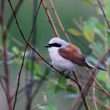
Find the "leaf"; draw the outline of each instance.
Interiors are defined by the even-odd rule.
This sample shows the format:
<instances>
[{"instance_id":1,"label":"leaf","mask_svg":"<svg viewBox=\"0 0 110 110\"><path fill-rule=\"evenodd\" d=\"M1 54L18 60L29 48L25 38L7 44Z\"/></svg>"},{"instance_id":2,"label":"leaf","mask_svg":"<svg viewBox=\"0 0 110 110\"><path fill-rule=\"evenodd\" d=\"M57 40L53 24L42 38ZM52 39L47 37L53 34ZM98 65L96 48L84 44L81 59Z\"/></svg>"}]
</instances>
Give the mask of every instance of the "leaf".
<instances>
[{"instance_id":1,"label":"leaf","mask_svg":"<svg viewBox=\"0 0 110 110\"><path fill-rule=\"evenodd\" d=\"M67 30L73 35L76 36L80 36L81 34L81 32L76 29L72 28Z\"/></svg>"},{"instance_id":2,"label":"leaf","mask_svg":"<svg viewBox=\"0 0 110 110\"><path fill-rule=\"evenodd\" d=\"M55 88L55 92L57 92L61 90L64 90L65 88L65 86L67 82L67 80L64 80L66 79L61 76L58 80L58 83Z\"/></svg>"},{"instance_id":3,"label":"leaf","mask_svg":"<svg viewBox=\"0 0 110 110\"><path fill-rule=\"evenodd\" d=\"M34 75L37 76L38 76L39 73L41 76L42 72L41 73L40 68L39 64L33 62L35 64L32 64L32 62L31 60L26 59L25 64L27 70L31 71L32 67L33 66L34 66Z\"/></svg>"},{"instance_id":4,"label":"leaf","mask_svg":"<svg viewBox=\"0 0 110 110\"><path fill-rule=\"evenodd\" d=\"M97 76L97 78L99 81L106 82L106 77L107 73L104 71L100 71L100 72Z\"/></svg>"},{"instance_id":5,"label":"leaf","mask_svg":"<svg viewBox=\"0 0 110 110\"><path fill-rule=\"evenodd\" d=\"M95 34L97 34L99 36L104 37L105 29L106 31L104 24L103 24L98 21L99 20L94 17L92 17L90 18L84 22L84 28L83 33L85 37L89 42L93 42L95 39Z\"/></svg>"},{"instance_id":6,"label":"leaf","mask_svg":"<svg viewBox=\"0 0 110 110\"><path fill-rule=\"evenodd\" d=\"M18 48L14 46L12 49L12 51L13 51L15 55L19 55L20 53L20 52Z\"/></svg>"},{"instance_id":7,"label":"leaf","mask_svg":"<svg viewBox=\"0 0 110 110\"><path fill-rule=\"evenodd\" d=\"M74 94L77 93L77 89L72 87L73 86L67 86L66 89L67 91Z\"/></svg>"},{"instance_id":8,"label":"leaf","mask_svg":"<svg viewBox=\"0 0 110 110\"><path fill-rule=\"evenodd\" d=\"M94 41L95 37L94 26L92 25L88 22L84 22L84 29L83 33L85 37L90 43Z\"/></svg>"}]
</instances>

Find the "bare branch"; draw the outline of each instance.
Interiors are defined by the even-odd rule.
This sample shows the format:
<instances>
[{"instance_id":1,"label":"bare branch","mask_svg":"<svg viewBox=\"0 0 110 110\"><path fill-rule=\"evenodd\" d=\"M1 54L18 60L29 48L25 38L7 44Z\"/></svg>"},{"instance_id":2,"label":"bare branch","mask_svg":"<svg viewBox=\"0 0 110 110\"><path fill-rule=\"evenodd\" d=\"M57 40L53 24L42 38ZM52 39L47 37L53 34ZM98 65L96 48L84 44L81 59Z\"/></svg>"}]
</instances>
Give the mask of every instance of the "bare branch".
<instances>
[{"instance_id":1,"label":"bare branch","mask_svg":"<svg viewBox=\"0 0 110 110\"><path fill-rule=\"evenodd\" d=\"M109 29L110 29L110 25L106 15L104 11L103 7L100 1L101 0L97 0L101 10L105 19Z\"/></svg>"},{"instance_id":2,"label":"bare branch","mask_svg":"<svg viewBox=\"0 0 110 110\"><path fill-rule=\"evenodd\" d=\"M49 0L53 11L59 25L62 31L69 42L70 42L69 38L62 24L56 11L52 0Z\"/></svg>"},{"instance_id":3,"label":"bare branch","mask_svg":"<svg viewBox=\"0 0 110 110\"><path fill-rule=\"evenodd\" d=\"M16 15L14 14L15 17L16 23L22 36L22 37L30 48L38 54L42 59L42 60L55 70L61 75L64 77L61 73L62 72L60 72L53 67L40 53L33 48L25 38L25 36L23 34L17 19ZM89 89L90 89L91 86L90 85L88 86L89 83L90 84L92 84L94 80L91 79L93 78L89 77L87 81L87 82L88 83L87 85L86 83L85 88L84 88L81 93L83 93L84 91L85 95L87 94ZM109 51L110 53L110 49L108 49L108 50L105 54L101 59L97 65L93 70L92 72L93 76L96 76L96 72L97 74L96 70L99 64L104 60L105 56ZM14 13L13 8L11 4L10 0L8 0L10 5L13 12ZM73 81L77 83L76 80L71 80ZM70 77L70 79L71 79L71 78Z\"/></svg>"},{"instance_id":4,"label":"bare branch","mask_svg":"<svg viewBox=\"0 0 110 110\"><path fill-rule=\"evenodd\" d=\"M8 59L7 56L8 58L7 53L7 33L5 27L4 18L4 14L3 10L4 12L5 0L2 0L1 3L2 7L1 5L1 11L0 9L1 13L0 11L1 17L0 21L1 19L0 23L1 22L2 37L3 50L3 54L4 58L3 56L4 60L4 70L5 74L4 72L5 76L5 80L6 92L7 95L6 96L8 104L8 110L12 110L12 104L10 98L11 98L10 91L10 81L9 77L10 79L9 75L10 76L9 72L8 63L7 64Z\"/></svg>"},{"instance_id":5,"label":"bare branch","mask_svg":"<svg viewBox=\"0 0 110 110\"><path fill-rule=\"evenodd\" d=\"M14 20L14 17L13 12L9 19L6 26L6 29L9 30L13 20ZM17 15L17 13L24 0L19 0L14 10L14 11Z\"/></svg>"},{"instance_id":6,"label":"bare branch","mask_svg":"<svg viewBox=\"0 0 110 110\"><path fill-rule=\"evenodd\" d=\"M89 105L88 105L85 97L83 93L81 94L82 100L86 110L90 110ZM74 77L78 84L77 86L78 86L80 93L82 90L82 88L80 84L79 85L79 80L75 72L73 70L73 73Z\"/></svg>"},{"instance_id":7,"label":"bare branch","mask_svg":"<svg viewBox=\"0 0 110 110\"><path fill-rule=\"evenodd\" d=\"M56 37L59 37L59 35L53 21L51 16L49 12L45 2L43 1L45 0L42 0L42 4L43 6L47 16L52 28L54 32Z\"/></svg>"},{"instance_id":8,"label":"bare branch","mask_svg":"<svg viewBox=\"0 0 110 110\"><path fill-rule=\"evenodd\" d=\"M18 74L18 78L16 91L15 95L15 99L13 107L13 110L15 109L16 102L17 100L17 96L20 83L20 78L22 70L24 64L25 56L28 45L29 44L26 44L23 57L21 66L20 70ZM20 32L23 38L24 37L25 38L23 33L18 22L16 15L16 13L15 13L10 0L8 0L9 4L11 8L16 22ZM34 27L35 21L36 23L36 18L38 14L41 4L41 1L43 0L41 0L37 11L36 14L36 15L34 19L34 23L33 23L31 31L29 36L28 41L25 39L27 42L30 40Z\"/></svg>"},{"instance_id":9,"label":"bare branch","mask_svg":"<svg viewBox=\"0 0 110 110\"><path fill-rule=\"evenodd\" d=\"M110 52L110 47L99 60L98 64L97 64L93 70L91 72L92 76L91 74L87 80L87 84L84 85L86 86L82 89L81 94L84 93L86 97L86 95L87 95L89 90L91 86L89 86L93 84L91 83L93 83L96 76L97 75L99 70L97 70L97 69L100 63L101 64L105 59L106 55ZM79 102L80 98L80 93L79 95L73 106L77 103ZM92 78L93 76L94 78L94 79Z\"/></svg>"}]
</instances>

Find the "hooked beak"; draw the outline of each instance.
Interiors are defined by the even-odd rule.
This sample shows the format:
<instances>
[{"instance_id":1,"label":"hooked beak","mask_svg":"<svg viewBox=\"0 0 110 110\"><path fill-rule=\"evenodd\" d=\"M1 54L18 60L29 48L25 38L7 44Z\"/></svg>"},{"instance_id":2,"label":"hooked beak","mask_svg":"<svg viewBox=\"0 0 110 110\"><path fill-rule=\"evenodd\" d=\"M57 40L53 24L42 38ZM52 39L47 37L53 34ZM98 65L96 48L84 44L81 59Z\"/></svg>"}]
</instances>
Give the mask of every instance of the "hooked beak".
<instances>
[{"instance_id":1,"label":"hooked beak","mask_svg":"<svg viewBox=\"0 0 110 110\"><path fill-rule=\"evenodd\" d=\"M44 47L49 48L50 46L49 45L45 45Z\"/></svg>"}]
</instances>

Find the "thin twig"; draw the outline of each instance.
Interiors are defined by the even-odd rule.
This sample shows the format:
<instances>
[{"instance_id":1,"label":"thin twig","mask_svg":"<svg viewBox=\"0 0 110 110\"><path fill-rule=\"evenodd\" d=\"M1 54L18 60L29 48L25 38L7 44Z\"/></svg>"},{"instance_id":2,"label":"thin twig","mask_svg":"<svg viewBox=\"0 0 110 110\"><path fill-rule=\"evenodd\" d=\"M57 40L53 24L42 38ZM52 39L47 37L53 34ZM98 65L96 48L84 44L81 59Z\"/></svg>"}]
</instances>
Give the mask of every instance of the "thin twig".
<instances>
[{"instance_id":1,"label":"thin twig","mask_svg":"<svg viewBox=\"0 0 110 110\"><path fill-rule=\"evenodd\" d=\"M95 91L96 93L95 88L92 89L92 94L93 104L95 108L95 110L98 110L98 108L95 98L96 98L96 94ZM93 83L94 87L95 85L95 80Z\"/></svg>"},{"instance_id":2,"label":"thin twig","mask_svg":"<svg viewBox=\"0 0 110 110\"><path fill-rule=\"evenodd\" d=\"M33 81L34 77L35 63L34 61L35 55L34 51L32 51L31 56L32 61L31 64L30 78L30 81L28 82L30 82L28 86L27 87L26 91L27 101L26 110L31 110L32 103L33 99L32 97L33 93L32 94ZM38 1L34 0L33 1L33 11L32 20L32 24L34 24L32 38L32 44L34 48L36 44L36 40L37 38L36 39L37 35L36 37L37 33L36 29L37 27L36 26L36 22L34 21L36 16L37 7Z\"/></svg>"},{"instance_id":3,"label":"thin twig","mask_svg":"<svg viewBox=\"0 0 110 110\"><path fill-rule=\"evenodd\" d=\"M32 96L32 99L36 97L35 96L38 92L41 87L41 86L45 80L46 78L49 74L49 68L47 67L44 74L38 83L38 84Z\"/></svg>"},{"instance_id":4,"label":"thin twig","mask_svg":"<svg viewBox=\"0 0 110 110\"><path fill-rule=\"evenodd\" d=\"M100 88L101 91L105 93L108 97L110 97L110 93L101 86L99 82L95 79L93 75L89 72L89 76L91 76L91 77L94 81L96 85Z\"/></svg>"},{"instance_id":5,"label":"thin twig","mask_svg":"<svg viewBox=\"0 0 110 110\"><path fill-rule=\"evenodd\" d=\"M104 11L103 7L100 1L101 0L97 0L101 10L105 19L109 29L110 29L110 25L106 15Z\"/></svg>"},{"instance_id":6,"label":"thin twig","mask_svg":"<svg viewBox=\"0 0 110 110\"><path fill-rule=\"evenodd\" d=\"M84 95L83 93L81 94L82 100L86 110L90 110L89 105L88 105ZM79 85L79 80L75 72L73 70L73 73L74 77L78 84L77 86L78 86L80 93L82 90L82 88L80 84Z\"/></svg>"},{"instance_id":7,"label":"thin twig","mask_svg":"<svg viewBox=\"0 0 110 110\"><path fill-rule=\"evenodd\" d=\"M61 22L55 8L52 0L49 0L53 11L59 25L62 31L69 42L70 42L69 38Z\"/></svg>"},{"instance_id":8,"label":"thin twig","mask_svg":"<svg viewBox=\"0 0 110 110\"><path fill-rule=\"evenodd\" d=\"M99 64L101 64L105 60L106 55L110 52L110 47L99 60L98 64L94 68L91 72L92 75L89 76L89 78L87 79L87 84L85 84L85 87L82 89L81 94L80 93L78 97L73 106L75 106L76 103L78 103L80 99L80 96L83 93L85 94L85 97L88 94L88 92L91 86L90 85L92 85L93 82L94 82L94 80L99 70L96 69L97 69ZM94 77L94 79L92 77ZM97 70L97 71L96 70Z\"/></svg>"},{"instance_id":9,"label":"thin twig","mask_svg":"<svg viewBox=\"0 0 110 110\"><path fill-rule=\"evenodd\" d=\"M10 16L6 25L6 29L9 30L11 25L12 25L12 20L13 22L14 18L13 12L11 16ZM14 10L14 11L17 15L17 13L24 0L19 0Z\"/></svg>"},{"instance_id":10,"label":"thin twig","mask_svg":"<svg viewBox=\"0 0 110 110\"><path fill-rule=\"evenodd\" d=\"M7 94L7 98L8 102L9 110L12 110L11 102L10 97L10 87L9 74L8 64L7 60L8 62L7 55L7 51L6 38L6 31L3 27L2 30L3 33L2 35L3 39L2 37L3 41L3 47L4 51L3 49L4 61L4 66L5 76L6 88Z\"/></svg>"},{"instance_id":11,"label":"thin twig","mask_svg":"<svg viewBox=\"0 0 110 110\"><path fill-rule=\"evenodd\" d=\"M45 0L42 0L42 4L46 13L47 16L52 28L54 32L56 37L59 37L59 35L53 21L48 9L45 2L43 1Z\"/></svg>"},{"instance_id":12,"label":"thin twig","mask_svg":"<svg viewBox=\"0 0 110 110\"><path fill-rule=\"evenodd\" d=\"M21 35L23 39L32 50L37 53L40 58L46 63L60 74L60 71L59 71L50 64L40 53L41 52L39 52L29 44L29 43L26 39L21 29L17 18L15 13L14 12L12 5L10 0L8 0L8 1L10 5L11 9L13 12L15 19L17 25ZM42 0L41 1L42 3ZM32 32L32 31L31 30L31 32Z\"/></svg>"},{"instance_id":13,"label":"thin twig","mask_svg":"<svg viewBox=\"0 0 110 110\"><path fill-rule=\"evenodd\" d=\"M101 91L105 93L108 97L110 97L110 93L101 86L97 80L94 80L96 84L100 89Z\"/></svg>"},{"instance_id":14,"label":"thin twig","mask_svg":"<svg viewBox=\"0 0 110 110\"><path fill-rule=\"evenodd\" d=\"M17 88L16 89L15 98L13 108L13 110L15 109L16 102L17 100L17 96L20 83L20 78L22 70L24 64L25 56L28 45L29 44L26 44L23 57L22 62L19 73L18 74ZM8 0L8 2L10 6L12 11L17 25L22 36L23 37L25 38L23 33L19 25L16 15L16 13L15 13L10 0ZM25 39L27 42L30 40L34 27L34 26L36 19L37 16L41 5L42 0L41 0L39 4L38 9L36 13L36 15L34 19L35 19L33 24L32 27L28 40L28 41Z\"/></svg>"},{"instance_id":15,"label":"thin twig","mask_svg":"<svg viewBox=\"0 0 110 110\"><path fill-rule=\"evenodd\" d=\"M95 97L96 102L105 108L105 110L110 110L110 106L107 106L109 105L102 103L105 102L100 100L96 98ZM91 96L90 98L92 100L93 100Z\"/></svg>"},{"instance_id":16,"label":"thin twig","mask_svg":"<svg viewBox=\"0 0 110 110\"><path fill-rule=\"evenodd\" d=\"M0 82L3 89L6 96L7 98L7 92L2 81L2 79L0 79Z\"/></svg>"},{"instance_id":17,"label":"thin twig","mask_svg":"<svg viewBox=\"0 0 110 110\"><path fill-rule=\"evenodd\" d=\"M6 92L7 95L6 95L8 106L8 110L12 110L12 103L11 102L13 101L10 100L11 96L10 91L10 82L9 75L10 77L9 70L7 60L8 60L7 57L8 57L7 54L7 34L4 21L4 12L5 0L2 0L1 2L1 6L2 4L0 11L1 17L0 21L1 19L0 24L1 22L2 37L3 50L3 54L4 58L3 56L4 60L4 70L5 74L4 72L5 76L5 80Z\"/></svg>"},{"instance_id":18,"label":"thin twig","mask_svg":"<svg viewBox=\"0 0 110 110\"><path fill-rule=\"evenodd\" d=\"M15 20L20 32L22 36L22 37L31 49L37 53L42 59L42 60L55 70L61 75L62 75L59 71L52 66L47 60L43 57L42 56L39 52L34 49L25 38L25 36L23 34L17 19L16 15L14 14L15 17ZM84 89L82 90L81 94L82 92L87 93L88 89L89 91L90 86L89 86L86 84ZM95 74L95 72L99 64L102 62L103 58L102 57L95 69L94 68L92 73L93 73L94 76ZM13 9L12 5L10 1L11 0L8 0L8 1L13 12L14 13L14 12ZM93 80L91 81L90 78L91 80L91 76L89 79L88 77L88 84L90 80L90 82L92 84L91 82L93 82ZM107 53L104 54L106 55L110 50L110 48ZM75 79L74 82L76 82ZM105 56L103 57L105 58ZM87 86L87 90L86 88ZM71 78L70 77L70 79L71 79ZM85 91L86 91L86 92L85 92Z\"/></svg>"}]
</instances>

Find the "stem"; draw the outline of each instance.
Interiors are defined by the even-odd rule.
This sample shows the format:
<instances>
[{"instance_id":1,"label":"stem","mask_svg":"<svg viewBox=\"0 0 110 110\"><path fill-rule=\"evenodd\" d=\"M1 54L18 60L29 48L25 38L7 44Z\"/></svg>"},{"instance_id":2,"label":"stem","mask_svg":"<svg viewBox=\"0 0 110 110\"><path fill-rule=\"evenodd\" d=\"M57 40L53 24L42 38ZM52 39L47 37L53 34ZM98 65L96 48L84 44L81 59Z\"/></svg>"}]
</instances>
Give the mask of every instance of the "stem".
<instances>
[{"instance_id":1,"label":"stem","mask_svg":"<svg viewBox=\"0 0 110 110\"><path fill-rule=\"evenodd\" d=\"M52 68L57 71L61 76L63 74L60 72L51 65L38 51L35 51L37 50L33 48L25 38L24 34L23 34L18 21L16 15L15 16L14 11L11 3L10 0L8 0L9 3L14 15L15 19L17 25L21 35L22 35L22 37L29 47L39 55L43 61L47 64ZM91 86L90 86L94 80L93 79L92 80L90 76L87 81L87 83L81 93L82 95L83 92L87 94L87 93L89 90ZM107 52L104 53L103 58L102 56L100 60L99 58L99 62L93 70L92 73L95 78L96 72L97 74L96 70L99 64L104 60L106 55L110 52L110 47L107 51ZM78 100L80 97L79 95L79 97ZM89 82L89 86L88 84Z\"/></svg>"},{"instance_id":2,"label":"stem","mask_svg":"<svg viewBox=\"0 0 110 110\"><path fill-rule=\"evenodd\" d=\"M32 94L33 81L34 77L35 63L34 61L35 55L34 51L32 51L31 58L32 60L31 64L31 68L30 77L29 86L27 86L26 94L27 96L27 103L26 110L31 110L32 102L33 101ZM33 47L35 47L36 41L36 37L37 33L36 28L36 22L34 21L36 16L37 7L38 1L34 0L33 1L33 15L32 24L34 24L32 36L32 43Z\"/></svg>"},{"instance_id":3,"label":"stem","mask_svg":"<svg viewBox=\"0 0 110 110\"><path fill-rule=\"evenodd\" d=\"M70 42L69 38L62 24L56 11L52 0L49 0L53 11L58 23L60 27L60 28L69 42Z\"/></svg>"},{"instance_id":4,"label":"stem","mask_svg":"<svg viewBox=\"0 0 110 110\"><path fill-rule=\"evenodd\" d=\"M7 61L8 61L7 56L8 58L7 53L7 35L4 22L4 11L3 13L4 10L5 0L2 0L1 3L2 7L1 5L1 11L0 9L1 13L0 11L1 16L0 14L1 18L0 21L1 19L0 23L1 21L2 35L3 50L3 54L4 58L3 56L4 60L4 70L5 74L4 72L5 76L5 80L6 92L7 96L6 94L8 105L8 110L12 110L12 104L10 98L11 100L10 87L9 75L10 77L9 72Z\"/></svg>"},{"instance_id":5,"label":"stem","mask_svg":"<svg viewBox=\"0 0 110 110\"><path fill-rule=\"evenodd\" d=\"M85 98L84 93L81 94L82 99L84 105L86 110L90 110L90 109ZM73 70L73 73L74 77L78 84L77 85L79 89L80 93L81 93L82 89L81 85L79 83L78 78L75 72Z\"/></svg>"},{"instance_id":6,"label":"stem","mask_svg":"<svg viewBox=\"0 0 110 110\"><path fill-rule=\"evenodd\" d=\"M95 89L96 88L93 88L92 91L92 96L93 102L95 109L96 110L98 110L98 108L95 98L96 100ZM95 80L93 83L94 87L95 86Z\"/></svg>"},{"instance_id":7,"label":"stem","mask_svg":"<svg viewBox=\"0 0 110 110\"><path fill-rule=\"evenodd\" d=\"M6 26L6 29L9 30L11 26L14 19L14 16L12 12L11 16L10 16ZM17 13L24 0L19 0L14 10L14 11L17 15Z\"/></svg>"},{"instance_id":8,"label":"stem","mask_svg":"<svg viewBox=\"0 0 110 110\"><path fill-rule=\"evenodd\" d=\"M45 0L42 0L42 4L43 6L47 16L52 28L54 32L56 37L59 37L59 35L53 21L51 16L49 12L45 2L43 1Z\"/></svg>"},{"instance_id":9,"label":"stem","mask_svg":"<svg viewBox=\"0 0 110 110\"><path fill-rule=\"evenodd\" d=\"M27 41L26 44L23 57L22 62L19 73L18 74L17 89L16 87L15 98L13 108L13 110L14 110L16 105L17 99L18 89L19 91L20 79L22 70L24 63L26 51L28 46L28 42L30 41L31 36L33 32L34 27L36 19L37 16L41 5L42 0L40 1L37 12L36 11L36 16L35 16L33 25L32 26L31 31L29 36L28 41L26 40L24 35L21 29L17 19L16 14L14 11L13 7L10 0L8 0L8 2L10 6L12 11L17 25L21 35L24 39L25 40Z\"/></svg>"}]
</instances>

